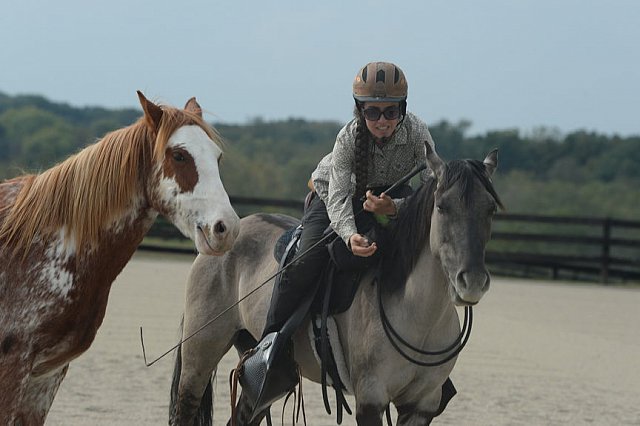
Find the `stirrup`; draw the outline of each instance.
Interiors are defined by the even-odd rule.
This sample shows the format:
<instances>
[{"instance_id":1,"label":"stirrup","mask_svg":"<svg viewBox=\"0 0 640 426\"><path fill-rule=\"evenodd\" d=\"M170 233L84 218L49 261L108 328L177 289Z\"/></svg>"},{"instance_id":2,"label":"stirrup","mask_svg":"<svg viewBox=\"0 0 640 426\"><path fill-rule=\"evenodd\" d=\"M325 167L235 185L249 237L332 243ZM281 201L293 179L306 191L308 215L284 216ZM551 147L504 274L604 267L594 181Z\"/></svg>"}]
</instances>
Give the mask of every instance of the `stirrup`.
<instances>
[{"instance_id":1,"label":"stirrup","mask_svg":"<svg viewBox=\"0 0 640 426\"><path fill-rule=\"evenodd\" d=\"M285 396L298 384L299 378L298 369L288 344L291 340L277 332L273 332L268 334L252 349L243 357L244 361L238 376L239 381L250 408L251 416L249 421L253 421L258 415L268 408L275 402Z\"/></svg>"}]
</instances>

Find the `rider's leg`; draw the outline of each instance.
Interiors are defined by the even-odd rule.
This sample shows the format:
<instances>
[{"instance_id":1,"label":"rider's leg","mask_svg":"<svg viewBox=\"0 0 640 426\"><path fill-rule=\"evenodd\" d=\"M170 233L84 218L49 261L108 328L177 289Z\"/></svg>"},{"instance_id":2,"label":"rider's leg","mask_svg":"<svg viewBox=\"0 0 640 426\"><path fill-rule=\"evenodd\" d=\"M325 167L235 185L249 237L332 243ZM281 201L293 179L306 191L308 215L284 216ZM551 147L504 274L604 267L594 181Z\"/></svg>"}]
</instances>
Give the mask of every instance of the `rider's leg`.
<instances>
[{"instance_id":1,"label":"rider's leg","mask_svg":"<svg viewBox=\"0 0 640 426\"><path fill-rule=\"evenodd\" d=\"M315 292L318 279L323 267L328 262L328 253L325 244L320 244L309 252L300 260L289 266L284 273L285 275L279 280L274 288L266 323L263 333L263 337L270 332L279 331L291 316L305 296L311 296L308 292ZM297 254L303 253L323 238L324 232L330 223L324 202L316 195L308 208L303 219L303 228L300 241L300 245Z\"/></svg>"}]
</instances>

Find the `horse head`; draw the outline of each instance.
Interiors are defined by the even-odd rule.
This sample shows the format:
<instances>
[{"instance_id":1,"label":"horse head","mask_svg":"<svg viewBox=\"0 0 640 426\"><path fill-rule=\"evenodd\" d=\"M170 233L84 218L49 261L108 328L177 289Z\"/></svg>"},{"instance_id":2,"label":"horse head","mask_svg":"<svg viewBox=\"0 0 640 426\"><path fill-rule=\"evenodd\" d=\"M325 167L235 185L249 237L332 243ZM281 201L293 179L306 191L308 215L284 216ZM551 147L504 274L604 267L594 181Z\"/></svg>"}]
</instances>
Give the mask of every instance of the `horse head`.
<instances>
[{"instance_id":1,"label":"horse head","mask_svg":"<svg viewBox=\"0 0 640 426\"><path fill-rule=\"evenodd\" d=\"M223 152L216 142L217 136L214 130L202 120L202 110L193 97L186 104L184 110L162 108L147 100L142 93L137 92L144 112L144 120L151 133L157 139L153 155L155 171L154 178L147 181L145 190L151 206L166 217L186 236L194 240L199 252L210 255L221 255L230 249L239 232L239 218L233 208L220 178L219 165Z\"/></svg>"},{"instance_id":2,"label":"horse head","mask_svg":"<svg viewBox=\"0 0 640 426\"><path fill-rule=\"evenodd\" d=\"M427 162L434 173L437 183L431 217L430 248L435 257L439 259L444 274L449 284L449 292L453 302L460 306L477 304L490 285L490 275L485 265L485 248L490 238L492 218L502 204L492 185L490 178L497 166L497 150L490 152L482 162L473 160L460 160L444 163L427 143Z\"/></svg>"}]
</instances>

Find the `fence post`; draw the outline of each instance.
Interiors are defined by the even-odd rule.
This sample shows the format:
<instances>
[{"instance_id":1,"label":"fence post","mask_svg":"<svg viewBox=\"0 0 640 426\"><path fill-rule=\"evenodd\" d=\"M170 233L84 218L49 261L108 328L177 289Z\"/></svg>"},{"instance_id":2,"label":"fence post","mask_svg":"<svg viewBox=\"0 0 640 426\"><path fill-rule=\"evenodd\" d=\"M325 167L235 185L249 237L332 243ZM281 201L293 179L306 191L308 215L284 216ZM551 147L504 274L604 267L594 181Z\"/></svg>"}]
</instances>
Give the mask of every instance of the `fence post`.
<instances>
[{"instance_id":1,"label":"fence post","mask_svg":"<svg viewBox=\"0 0 640 426\"><path fill-rule=\"evenodd\" d=\"M603 239L602 254L601 277L601 283L606 284L608 283L609 274L610 252L611 226L611 219L608 217L606 217L603 222Z\"/></svg>"}]
</instances>

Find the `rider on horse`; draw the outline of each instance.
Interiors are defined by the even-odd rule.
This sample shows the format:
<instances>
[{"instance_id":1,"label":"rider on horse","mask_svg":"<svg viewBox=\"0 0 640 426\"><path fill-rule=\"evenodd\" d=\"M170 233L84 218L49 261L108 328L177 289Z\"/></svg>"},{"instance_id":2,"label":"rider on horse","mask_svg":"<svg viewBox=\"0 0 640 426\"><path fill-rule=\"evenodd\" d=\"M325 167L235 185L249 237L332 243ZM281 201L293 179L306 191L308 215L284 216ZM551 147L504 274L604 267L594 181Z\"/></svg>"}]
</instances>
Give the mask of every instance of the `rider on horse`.
<instances>
[{"instance_id":1,"label":"rider on horse","mask_svg":"<svg viewBox=\"0 0 640 426\"><path fill-rule=\"evenodd\" d=\"M404 74L398 66L387 62L372 62L361 68L353 82L354 118L341 129L337 136L333 150L321 160L311 178L312 195L304 214L298 252L305 253L304 257L288 266L275 285L260 347L268 336L276 335L285 349L277 356L285 361L277 363L295 363L287 343L307 312L295 313L304 302L317 293L323 268L329 260L329 253L325 244L315 244L325 237L328 226L341 238L336 242L346 245L347 251L360 258L375 259L383 248L364 234L373 222L386 223L395 218L411 188L406 185L389 194L381 192L406 175L416 166L426 163L426 142L433 148L434 143L426 124L415 115L407 111L407 100L408 85ZM430 171L426 169L421 174L421 181L425 182ZM361 209L367 212L362 219L356 216Z\"/></svg>"}]
</instances>

